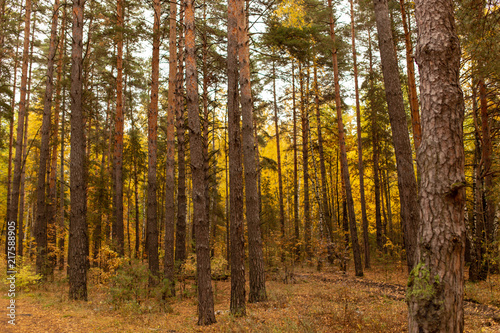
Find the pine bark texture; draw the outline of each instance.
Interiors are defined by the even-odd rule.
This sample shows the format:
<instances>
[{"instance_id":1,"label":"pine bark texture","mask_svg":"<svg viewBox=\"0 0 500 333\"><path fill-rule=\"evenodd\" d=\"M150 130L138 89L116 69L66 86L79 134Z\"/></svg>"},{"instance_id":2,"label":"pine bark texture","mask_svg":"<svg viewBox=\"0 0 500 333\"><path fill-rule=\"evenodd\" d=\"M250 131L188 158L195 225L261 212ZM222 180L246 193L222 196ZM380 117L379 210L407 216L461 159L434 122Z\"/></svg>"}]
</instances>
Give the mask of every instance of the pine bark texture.
<instances>
[{"instance_id":1,"label":"pine bark texture","mask_svg":"<svg viewBox=\"0 0 500 333\"><path fill-rule=\"evenodd\" d=\"M123 0L117 0L117 62L116 93L116 105L114 145L114 191L114 210L115 208L112 230L113 241L115 250L120 256L124 256L124 237L123 214L123 146L124 124L123 101L123 31L124 23L123 10Z\"/></svg>"},{"instance_id":2,"label":"pine bark texture","mask_svg":"<svg viewBox=\"0 0 500 333\"><path fill-rule=\"evenodd\" d=\"M175 160L175 115L177 111L177 102L175 93L177 69L176 22L177 8L176 1L170 2L170 14L169 21L170 25L169 32L169 78L168 101L167 126L167 157L165 195L165 251L164 268L165 278L169 280L170 284L170 295L175 296L175 285L174 281L175 275L174 246L175 220Z\"/></svg>"},{"instance_id":3,"label":"pine bark texture","mask_svg":"<svg viewBox=\"0 0 500 333\"><path fill-rule=\"evenodd\" d=\"M159 78L159 59L160 37L161 4L160 0L155 0L153 4L154 9L153 44L152 67L151 99L148 111L148 178L147 201L147 228L146 243L149 269L152 275L157 276L159 269L158 246L157 189L157 137L158 115L158 100ZM150 284L154 284L153 279L150 279Z\"/></svg>"},{"instance_id":4,"label":"pine bark texture","mask_svg":"<svg viewBox=\"0 0 500 333\"><path fill-rule=\"evenodd\" d=\"M283 186L282 173L281 152L280 147L280 136L278 114L278 109L276 93L276 76L275 63L273 60L273 68L272 66L273 74L273 98L274 120L275 127L276 145L277 160L278 182L278 186L279 210L280 214L279 216L282 246L284 246L286 242L285 227L284 204Z\"/></svg>"},{"instance_id":5,"label":"pine bark texture","mask_svg":"<svg viewBox=\"0 0 500 333\"><path fill-rule=\"evenodd\" d=\"M71 146L70 179L70 197L71 205L68 256L69 298L76 300L87 300L88 241L87 224L86 218L87 214L87 175L84 126L84 117L82 105L82 73L83 61L82 57L83 43L83 20L84 0L74 0L73 5L73 21L71 83Z\"/></svg>"},{"instance_id":6,"label":"pine bark texture","mask_svg":"<svg viewBox=\"0 0 500 333\"><path fill-rule=\"evenodd\" d=\"M238 0L230 0L228 3L228 48L227 66L228 72L228 119L229 163L230 213L231 267L231 293L230 310L233 315L238 316L246 315L245 292L244 240L243 207L243 174L241 156L242 148L240 122L241 117L239 107L238 80L239 73L238 72Z\"/></svg>"},{"instance_id":7,"label":"pine bark texture","mask_svg":"<svg viewBox=\"0 0 500 333\"><path fill-rule=\"evenodd\" d=\"M385 90L388 109L392 132L393 143L395 151L398 174L398 184L400 196L401 210L401 214L407 259L408 271L411 271L416 262L415 256L417 244L417 237L419 221L417 186L414 170L412 152L404 107L403 96L401 88L398 65L392 34L387 0L373 0L377 25L378 36Z\"/></svg>"},{"instance_id":8,"label":"pine bark texture","mask_svg":"<svg viewBox=\"0 0 500 333\"><path fill-rule=\"evenodd\" d=\"M47 167L49 160L49 144L50 136L52 103L54 82L53 83L54 63L55 55L57 47L57 30L59 6L59 1L55 0L53 10L51 30L46 77L46 82L41 133L40 159L38 172L37 195L37 215L35 227L36 256L36 272L45 276L49 274L51 269L51 264L48 259L48 253L47 242L48 224L54 224L52 211L53 205L49 202L51 199L47 198L46 181L50 173Z\"/></svg>"},{"instance_id":9,"label":"pine bark texture","mask_svg":"<svg viewBox=\"0 0 500 333\"><path fill-rule=\"evenodd\" d=\"M200 121L199 116L199 103L195 48L195 0L185 0L185 20L186 34L185 38L186 52L186 89L188 116L190 135L191 161L192 177L193 186L192 190L193 210L193 220L195 225L196 239L198 303L198 325L209 325L216 322L214 310L214 304L211 279L209 235L209 221L206 219L205 186L206 177L203 164L204 159L203 154L203 146Z\"/></svg>"},{"instance_id":10,"label":"pine bark texture","mask_svg":"<svg viewBox=\"0 0 500 333\"><path fill-rule=\"evenodd\" d=\"M249 276L250 282L249 303L256 302L265 301L267 297L265 285L265 277L264 262L261 236L259 203L257 181L258 170L256 160L253 115L253 107L250 74L250 61L249 42L245 6L245 0L237 0L238 30L238 48L240 76L239 78L241 93L242 127L243 150L244 160L245 182L246 213L247 221L249 249Z\"/></svg>"},{"instance_id":11,"label":"pine bark texture","mask_svg":"<svg viewBox=\"0 0 500 333\"><path fill-rule=\"evenodd\" d=\"M415 4L418 33L416 57L420 73L420 87L422 107L422 141L417 158L421 177L419 198L421 222L419 232L418 262L411 274L408 283L407 298L409 302L409 332L464 332L464 313L463 309L464 283L463 278L465 239L464 210L465 200L465 188L463 135L464 103L459 78L461 47L456 33L453 12L453 0L417 0Z\"/></svg>"}]
</instances>

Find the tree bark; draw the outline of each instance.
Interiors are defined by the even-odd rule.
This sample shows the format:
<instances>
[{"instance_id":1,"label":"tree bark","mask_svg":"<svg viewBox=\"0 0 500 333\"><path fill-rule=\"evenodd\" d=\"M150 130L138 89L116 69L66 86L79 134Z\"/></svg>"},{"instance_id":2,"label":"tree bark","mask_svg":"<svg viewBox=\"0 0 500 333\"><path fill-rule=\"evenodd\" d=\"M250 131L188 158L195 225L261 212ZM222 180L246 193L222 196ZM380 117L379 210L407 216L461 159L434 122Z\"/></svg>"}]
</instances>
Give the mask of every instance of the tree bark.
<instances>
[{"instance_id":1,"label":"tree bark","mask_svg":"<svg viewBox=\"0 0 500 333\"><path fill-rule=\"evenodd\" d=\"M387 0L374 0L375 11L380 51L386 96L392 132L393 144L394 144L398 174L398 182L400 197L401 213L401 217L403 225L408 268L408 272L413 268L416 262L415 257L419 220L417 190L417 185L415 176L411 146L409 136L399 75L398 66L391 29Z\"/></svg>"},{"instance_id":2,"label":"tree bark","mask_svg":"<svg viewBox=\"0 0 500 333\"><path fill-rule=\"evenodd\" d=\"M340 90L337 54L337 50L335 46L335 28L333 14L332 0L328 0L328 6L330 9L330 34L333 44L332 57L334 73L335 91L335 100L337 115L338 134L339 140L340 158L342 166L341 171L345 187L346 197L346 202L348 211L349 225L349 230L351 238L355 268L355 276L363 276L363 272L361 260L360 249L358 239L355 212L353 199L347 160L347 154L345 144L344 123L343 125Z\"/></svg>"},{"instance_id":3,"label":"tree bark","mask_svg":"<svg viewBox=\"0 0 500 333\"><path fill-rule=\"evenodd\" d=\"M228 79L228 119L229 161L230 213L231 266L231 294L230 309L232 314L236 316L242 316L246 314L245 293L244 241L243 208L243 174L241 156L242 147L241 139L240 118L238 84L238 0L229 0L228 5L228 55L227 59Z\"/></svg>"},{"instance_id":4,"label":"tree bark","mask_svg":"<svg viewBox=\"0 0 500 333\"><path fill-rule=\"evenodd\" d=\"M177 73L176 24L177 8L176 1L170 2L169 33L169 77L168 100L167 127L167 145L166 176L165 193L166 191L165 208L165 247L164 268L165 278L169 280L169 291L171 296L175 296L175 268L174 251L175 217L175 178L174 174L175 162L175 115L177 111L177 101L175 93Z\"/></svg>"},{"instance_id":5,"label":"tree bark","mask_svg":"<svg viewBox=\"0 0 500 333\"><path fill-rule=\"evenodd\" d=\"M238 50L240 75L239 79L241 91L242 129L243 150L244 160L245 182L246 212L248 233L249 251L249 276L250 282L249 303L267 300L265 284L265 274L261 235L257 180L257 172L253 118L253 107L250 74L250 61L249 42L247 20L247 14L245 10L245 0L237 0L238 30Z\"/></svg>"},{"instance_id":6,"label":"tree bark","mask_svg":"<svg viewBox=\"0 0 500 333\"><path fill-rule=\"evenodd\" d=\"M195 50L195 17L194 0L185 0L185 20L186 34L185 38L186 46L186 72L187 104L190 135L191 161L192 176L193 188L192 192L193 204L193 220L195 224L196 240L198 295L198 325L209 325L216 322L214 311L214 305L211 279L209 237L209 221L206 220L206 207L204 194L206 177L203 166L203 147L199 114L199 102Z\"/></svg>"},{"instance_id":7,"label":"tree bark","mask_svg":"<svg viewBox=\"0 0 500 333\"><path fill-rule=\"evenodd\" d=\"M35 241L37 244L36 252L37 256L36 263L36 269L37 273L46 276L50 274L52 264L49 260L48 255L47 233L52 231L48 226L49 224L54 225L53 216L51 212L53 205L50 198L47 198L46 181L50 176L50 171L47 167L49 160L50 149L49 145L51 121L51 113L53 93L53 85L54 62L57 45L57 30L59 6L59 0L55 0L53 10L51 32L48 56L48 60L46 76L46 83L41 133L41 138L40 157L38 173L37 198L37 215L35 226Z\"/></svg>"},{"instance_id":8,"label":"tree bark","mask_svg":"<svg viewBox=\"0 0 500 333\"><path fill-rule=\"evenodd\" d=\"M364 182L364 171L362 149L362 134L361 119L359 98L358 79L357 57L355 39L356 41L354 18L354 9L353 0L350 0L351 24L351 36L352 44L353 64L355 87L356 118L357 122L358 167L359 173L360 193L362 220L364 252L365 268L370 268L370 256L368 232L368 223L366 211L365 191Z\"/></svg>"},{"instance_id":9,"label":"tree bark","mask_svg":"<svg viewBox=\"0 0 500 333\"><path fill-rule=\"evenodd\" d=\"M400 0L400 7L405 37L406 56L407 70L409 94L412 124L415 151L417 151L420 145L422 138L422 132L420 118L418 98L416 86L413 49L411 38L411 31L409 31L406 14L405 4L405 0Z\"/></svg>"},{"instance_id":10,"label":"tree bark","mask_svg":"<svg viewBox=\"0 0 500 333\"><path fill-rule=\"evenodd\" d=\"M117 46L117 66L116 89L116 108L115 123L114 146L114 187L115 191L114 196L114 216L112 229L113 243L115 251L121 256L124 256L123 204L123 143L124 125L123 102L123 84L122 80L123 72L123 35L124 21L123 0L117 0L117 34L116 38Z\"/></svg>"},{"instance_id":11,"label":"tree bark","mask_svg":"<svg viewBox=\"0 0 500 333\"><path fill-rule=\"evenodd\" d=\"M22 71L20 91L20 98L18 114L18 119L16 141L16 150L14 162L14 171L11 202L10 206L8 208L8 222L15 221L15 237L19 231L17 223L18 221L18 211L20 191L22 160L22 150L23 134L27 99L26 101L28 74L28 69L30 37L31 9L31 0L26 0L26 6L23 48ZM6 253L7 251L7 233L6 234Z\"/></svg>"},{"instance_id":12,"label":"tree bark","mask_svg":"<svg viewBox=\"0 0 500 333\"><path fill-rule=\"evenodd\" d=\"M463 135L464 103L459 79L461 53L458 36L455 31L453 8L453 1L449 0L416 0L416 17L418 30L417 57L420 73L420 84L422 108L422 142L417 155L418 167L421 177L419 198L421 222L419 230L419 246L417 254L418 261L409 278L407 296L409 307L409 332L464 332L464 314L463 307L464 285L463 277L465 238L464 213L465 197L465 188Z\"/></svg>"},{"instance_id":13,"label":"tree bark","mask_svg":"<svg viewBox=\"0 0 500 333\"><path fill-rule=\"evenodd\" d=\"M151 95L150 105L148 111L148 178L147 201L147 226L146 245L147 249L149 270L153 276L157 276L159 271L158 244L157 197L157 147L158 105L159 73L159 58L160 36L161 8L161 4L160 0L155 0L153 4L154 8L153 45L152 70ZM156 284L153 278L150 278L150 285Z\"/></svg>"},{"instance_id":14,"label":"tree bark","mask_svg":"<svg viewBox=\"0 0 500 333\"><path fill-rule=\"evenodd\" d=\"M294 245L295 249L294 251L296 261L300 256L300 249L299 242L300 238L299 229L299 199L298 176L298 166L297 133L296 91L295 88L295 63L293 58L292 61L292 97L293 119L293 138L294 160L294 169L293 173L294 185L293 189L294 205Z\"/></svg>"},{"instance_id":15,"label":"tree bark","mask_svg":"<svg viewBox=\"0 0 500 333\"><path fill-rule=\"evenodd\" d=\"M176 97L177 101L176 118L176 126L178 163L177 200L177 217L176 236L175 257L176 265L183 263L186 258L186 217L187 213L186 196L186 181L185 152L185 98L183 90L184 76L184 48L183 25L183 10L180 10L179 17L179 31L178 54L178 67L176 83Z\"/></svg>"},{"instance_id":16,"label":"tree bark","mask_svg":"<svg viewBox=\"0 0 500 333\"><path fill-rule=\"evenodd\" d=\"M74 0L73 5L72 63L71 72L71 149L70 180L71 205L68 260L69 288L69 298L73 300L87 300L88 238L86 217L87 213L87 174L85 149L84 122L82 103L82 71L83 61L82 57L83 43L83 22L84 0Z\"/></svg>"}]
</instances>

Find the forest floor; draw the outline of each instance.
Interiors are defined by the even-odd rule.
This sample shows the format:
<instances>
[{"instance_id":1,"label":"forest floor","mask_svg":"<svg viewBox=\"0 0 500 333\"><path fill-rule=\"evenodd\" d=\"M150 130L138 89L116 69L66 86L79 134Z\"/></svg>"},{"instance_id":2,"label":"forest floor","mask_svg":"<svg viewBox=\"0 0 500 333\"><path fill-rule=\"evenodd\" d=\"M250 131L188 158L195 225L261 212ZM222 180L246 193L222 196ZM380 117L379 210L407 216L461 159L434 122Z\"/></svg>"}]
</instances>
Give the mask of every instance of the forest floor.
<instances>
[{"instance_id":1,"label":"forest floor","mask_svg":"<svg viewBox=\"0 0 500 333\"><path fill-rule=\"evenodd\" d=\"M246 317L235 318L229 314L230 281L213 281L217 323L208 327L197 326L195 287L192 280L183 284L183 297L178 296L161 308L145 301L138 306L116 306L110 302L106 287L89 286L89 302L69 302L67 282L44 283L16 295L16 327L7 324L6 310L9 300L3 291L0 300L0 312L5 312L0 317L0 332L57 333L90 332L276 332L407 332L407 307L404 296L407 274L401 266L380 263L373 268L365 271L365 277L356 278L350 269L345 275L334 266L326 266L319 272L312 266L295 267L291 283L284 284L284 273L279 271L268 275L267 288L269 301L255 304L248 304ZM466 282L465 323L465 332L500 332L500 275L493 275L487 281L474 284Z\"/></svg>"}]
</instances>

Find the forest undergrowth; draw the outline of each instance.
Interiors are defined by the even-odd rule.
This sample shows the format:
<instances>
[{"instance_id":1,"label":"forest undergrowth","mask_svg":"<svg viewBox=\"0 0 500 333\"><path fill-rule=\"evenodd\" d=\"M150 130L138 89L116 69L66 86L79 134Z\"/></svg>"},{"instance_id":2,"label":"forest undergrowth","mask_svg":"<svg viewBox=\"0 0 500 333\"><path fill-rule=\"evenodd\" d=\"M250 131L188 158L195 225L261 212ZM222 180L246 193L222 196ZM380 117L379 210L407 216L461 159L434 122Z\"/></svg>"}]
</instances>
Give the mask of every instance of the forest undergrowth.
<instances>
[{"instance_id":1,"label":"forest undergrowth","mask_svg":"<svg viewBox=\"0 0 500 333\"><path fill-rule=\"evenodd\" d=\"M268 301L248 305L246 317L236 318L229 313L230 281L226 276L213 281L215 308L217 323L206 327L197 326L197 302L195 281L189 277L182 281L177 281L177 295L163 300L161 284L155 289L147 288L147 270L141 268L141 263L135 262L99 281L90 279L89 302L69 301L67 280L60 271L56 271L54 282L36 282L37 277L29 266L18 274L18 285L21 290L16 295L16 326L7 325L7 316L1 316L2 332L173 332L407 332L407 306L405 300L406 268L398 264L379 262L371 269L366 270L363 278L354 277L353 267L349 267L346 275L334 266L326 265L318 272L316 265L301 264L296 266L291 274L278 267L267 272ZM465 282L465 332L500 332L500 275L490 275L487 281L476 283ZM0 308L5 310L9 299L2 293ZM288 283L284 283L286 274ZM137 286L130 289L132 283Z\"/></svg>"}]
</instances>

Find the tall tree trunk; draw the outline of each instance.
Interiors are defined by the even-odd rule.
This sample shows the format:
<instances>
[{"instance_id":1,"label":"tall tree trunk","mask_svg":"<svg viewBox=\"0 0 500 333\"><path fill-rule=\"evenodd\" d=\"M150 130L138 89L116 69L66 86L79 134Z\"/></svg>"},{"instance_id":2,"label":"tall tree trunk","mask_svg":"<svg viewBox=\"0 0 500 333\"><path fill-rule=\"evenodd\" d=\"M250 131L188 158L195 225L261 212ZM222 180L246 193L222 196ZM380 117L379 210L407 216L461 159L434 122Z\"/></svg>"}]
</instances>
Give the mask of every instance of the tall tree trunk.
<instances>
[{"instance_id":1,"label":"tall tree trunk","mask_svg":"<svg viewBox=\"0 0 500 333\"><path fill-rule=\"evenodd\" d=\"M280 221L281 239L283 250L286 242L285 229L284 203L283 192L282 167L281 160L280 141L278 115L278 109L276 93L276 76L275 61L273 61L273 65L272 69L273 73L273 97L274 119L276 140L277 154L278 188L279 208L280 214L279 219Z\"/></svg>"},{"instance_id":2,"label":"tall tree trunk","mask_svg":"<svg viewBox=\"0 0 500 333\"><path fill-rule=\"evenodd\" d=\"M415 151L417 151L420 145L422 138L422 132L420 118L418 99L415 76L413 48L411 37L411 32L408 25L409 17L407 18L405 6L405 0L400 0L400 7L405 37L406 56L407 70L409 94L412 124Z\"/></svg>"},{"instance_id":3,"label":"tall tree trunk","mask_svg":"<svg viewBox=\"0 0 500 333\"><path fill-rule=\"evenodd\" d=\"M169 280L170 286L169 291L171 296L175 296L175 277L174 244L175 222L175 151L175 115L177 111L177 102L175 93L177 70L176 26L177 6L175 1L170 2L169 55L169 77L168 100L167 127L167 144L166 177L165 189L166 194L165 199L165 255L164 268L165 278Z\"/></svg>"},{"instance_id":4,"label":"tall tree trunk","mask_svg":"<svg viewBox=\"0 0 500 333\"><path fill-rule=\"evenodd\" d=\"M344 126L342 118L341 101L340 92L339 75L337 55L337 49L333 45L332 56L334 71L335 93L335 100L337 115L340 158L342 166L341 171L345 187L347 205L349 221L349 228L353 252L356 276L363 276L363 272L357 230L353 199L347 160L347 156L345 144L345 139ZM333 14L332 0L328 0L328 5L330 9L330 33L333 44L335 46L335 30Z\"/></svg>"},{"instance_id":5,"label":"tall tree trunk","mask_svg":"<svg viewBox=\"0 0 500 333\"><path fill-rule=\"evenodd\" d=\"M387 0L373 0L375 8L379 44L387 103L392 132L393 144L394 144L398 174L398 183L400 196L401 216L403 225L407 258L408 272L413 268L416 262L415 258L419 220L417 190L417 185L415 176L411 146L409 136L399 75L398 66L391 29Z\"/></svg>"},{"instance_id":6,"label":"tall tree trunk","mask_svg":"<svg viewBox=\"0 0 500 333\"><path fill-rule=\"evenodd\" d=\"M242 145L241 138L238 82L238 0L230 0L228 3L228 52L227 62L228 76L228 110L229 154L230 220L231 256L231 294L230 309L232 314L236 316L246 315L245 292L244 240L243 209L243 174L241 157Z\"/></svg>"},{"instance_id":7,"label":"tall tree trunk","mask_svg":"<svg viewBox=\"0 0 500 333\"><path fill-rule=\"evenodd\" d=\"M375 204L376 238L377 248L379 251L383 251L382 231L381 208L381 202L380 198L381 194L380 188L379 161L380 155L379 151L379 147L380 143L378 139L377 118L377 112L374 107L372 111L372 135L373 163L373 170L374 186Z\"/></svg>"},{"instance_id":8,"label":"tall tree trunk","mask_svg":"<svg viewBox=\"0 0 500 333\"><path fill-rule=\"evenodd\" d=\"M153 42L152 70L151 93L151 98L150 105L148 109L148 178L147 201L147 227L146 244L148 256L149 270L153 276L157 276L159 271L158 246L158 232L157 209L157 132L159 76L159 58L160 38L161 4L160 0L153 1L154 11ZM150 278L150 286L158 282Z\"/></svg>"},{"instance_id":9,"label":"tall tree trunk","mask_svg":"<svg viewBox=\"0 0 500 333\"><path fill-rule=\"evenodd\" d=\"M298 168L297 129L297 122L296 101L295 78L295 63L293 58L292 61L292 90L293 124L293 138L294 160L294 166L293 177L294 185L293 189L294 205L294 233L295 261L300 257L300 250L299 241L300 237L299 232L299 199L298 176Z\"/></svg>"},{"instance_id":10,"label":"tall tree trunk","mask_svg":"<svg viewBox=\"0 0 500 333\"><path fill-rule=\"evenodd\" d=\"M309 125L307 100L305 90L308 90L308 86L304 88L304 80L301 62L299 62L299 75L300 89L301 101L300 105L301 111L302 143L303 168L304 190L304 235L305 251L307 258L311 258L311 222L310 215L309 192L309 183L308 160L308 133Z\"/></svg>"},{"instance_id":11,"label":"tall tree trunk","mask_svg":"<svg viewBox=\"0 0 500 333\"><path fill-rule=\"evenodd\" d=\"M52 270L52 264L48 257L48 242L47 244L48 232L55 231L47 225L54 225L53 214L51 214L53 207L51 199L46 197L47 193L46 188L46 180L50 177L50 173L47 167L49 160L50 149L49 145L51 121L51 113L53 93L53 82L54 62L57 46L57 30L59 7L59 0L55 0L52 18L51 32L48 56L48 61L46 79L46 84L41 132L41 141L37 191L37 216L35 226L35 241L37 244L36 252L37 256L36 263L36 269L37 273L47 276Z\"/></svg>"},{"instance_id":12,"label":"tall tree trunk","mask_svg":"<svg viewBox=\"0 0 500 333\"><path fill-rule=\"evenodd\" d=\"M195 46L195 15L194 0L185 0L185 20L186 34L185 38L186 46L186 72L187 104L190 135L191 164L193 188L192 192L193 204L193 220L196 225L196 243L197 265L198 309L198 325L209 325L216 322L214 311L214 305L211 281L210 255L209 240L209 221L206 220L206 207L204 194L206 177L203 166L203 147L199 114L199 104L196 63Z\"/></svg>"},{"instance_id":13,"label":"tall tree trunk","mask_svg":"<svg viewBox=\"0 0 500 333\"><path fill-rule=\"evenodd\" d=\"M65 143L65 101L66 89L64 86L62 97L63 95L63 100L61 120L61 151L60 164L61 164L60 171L60 195L61 199L60 204L60 224L61 232L58 238L59 242L59 270L64 270L65 260L65 245L66 229L64 221L65 219L65 178L64 173L65 155L65 151L64 147Z\"/></svg>"},{"instance_id":14,"label":"tall tree trunk","mask_svg":"<svg viewBox=\"0 0 500 333\"><path fill-rule=\"evenodd\" d=\"M83 61L82 57L83 43L83 20L84 0L74 0L73 5L72 63L71 72L71 149L70 180L71 203L68 262L69 270L69 298L75 300L87 300L88 238L86 217L87 213L87 174L85 148L84 121L82 102L82 71Z\"/></svg>"},{"instance_id":15,"label":"tall tree trunk","mask_svg":"<svg viewBox=\"0 0 500 333\"><path fill-rule=\"evenodd\" d=\"M353 0L350 0L351 32L352 48L354 72L355 90L356 115L357 127L357 132L358 164L360 188L361 211L362 215L363 241L365 268L370 268L370 256L368 232L368 223L366 211L365 191L364 182L364 171L362 149L362 134L361 119L359 98L358 79L357 57L355 40L356 40L355 30L354 9Z\"/></svg>"},{"instance_id":16,"label":"tall tree trunk","mask_svg":"<svg viewBox=\"0 0 500 333\"><path fill-rule=\"evenodd\" d=\"M22 160L22 145L23 139L24 119L26 111L26 99L28 75L29 46L30 36L31 9L31 0L26 0L24 36L23 48L22 69L20 92L20 97L16 141L16 150L14 162L14 172L11 202L7 212L7 222L15 221L15 233L14 237L17 236L18 228L17 224L18 220L18 211L20 191ZM7 253L8 244L7 237L8 233L6 233L6 251Z\"/></svg>"},{"instance_id":17,"label":"tall tree trunk","mask_svg":"<svg viewBox=\"0 0 500 333\"><path fill-rule=\"evenodd\" d=\"M465 187L463 135L464 105L459 76L460 68L460 50L459 39L455 31L453 8L453 0L432 0L428 1L416 0L415 5L418 31L417 62L419 66L422 109L422 142L417 155L418 167L421 177L419 198L421 220L418 240L417 263L408 281L409 319L409 332L464 332L464 313L463 308L464 286L463 274L464 266L465 231L464 221Z\"/></svg>"},{"instance_id":18,"label":"tall tree trunk","mask_svg":"<svg viewBox=\"0 0 500 333\"><path fill-rule=\"evenodd\" d=\"M117 0L117 34L116 38L117 46L117 66L116 89L116 109L115 122L114 145L114 211L114 216L112 229L113 243L116 251L120 256L124 256L124 237L123 214L123 144L124 124L123 101L123 37L124 19L123 0Z\"/></svg>"},{"instance_id":19,"label":"tall tree trunk","mask_svg":"<svg viewBox=\"0 0 500 333\"><path fill-rule=\"evenodd\" d=\"M249 273L250 285L249 302L254 302L265 301L267 297L265 285L265 275L261 233L257 181L257 171L255 149L255 143L253 123L253 107L250 74L250 61L249 42L247 20L247 14L245 10L245 0L238 0L237 4L238 26L238 47L240 76L239 79L241 91L242 129L243 150L244 158L245 182L246 212L248 233L249 251Z\"/></svg>"},{"instance_id":20,"label":"tall tree trunk","mask_svg":"<svg viewBox=\"0 0 500 333\"><path fill-rule=\"evenodd\" d=\"M333 236L331 219L331 215L328 203L327 186L327 180L326 171L324 150L323 145L322 126L320 112L319 90L318 85L317 68L317 64L315 60L313 69L314 81L315 101L316 117L317 123L318 143L319 159L321 178L321 183L322 203L321 201L323 215L324 215L326 225L328 229L327 233L330 243L333 239Z\"/></svg>"},{"instance_id":21,"label":"tall tree trunk","mask_svg":"<svg viewBox=\"0 0 500 333\"><path fill-rule=\"evenodd\" d=\"M176 124L178 164L177 199L177 218L176 235L175 258L176 264L179 265L185 261L186 257L186 218L187 212L186 189L186 174L185 151L186 147L185 134L185 112L184 79L184 47L183 24L183 10L180 10L179 24L178 63L176 93L177 104L176 115Z\"/></svg>"},{"instance_id":22,"label":"tall tree trunk","mask_svg":"<svg viewBox=\"0 0 500 333\"><path fill-rule=\"evenodd\" d=\"M19 233L18 234L18 255L23 258L24 222L25 191L25 185L26 165L28 153L27 147L28 135L28 127L29 117L30 101L31 89L32 75L33 55L34 41L34 37L33 37L31 41L30 49L28 79L27 101L26 106L26 110L23 134L23 145L21 174L20 195L19 211L18 226ZM36 26L36 15L35 13L33 20L32 30L31 34L34 36Z\"/></svg>"}]
</instances>

